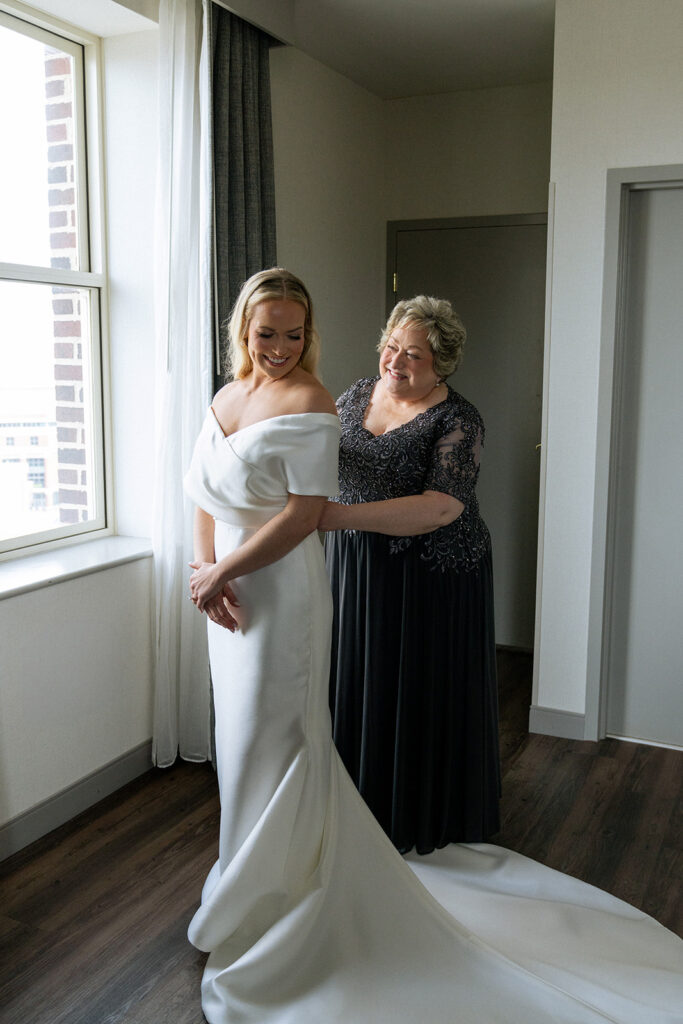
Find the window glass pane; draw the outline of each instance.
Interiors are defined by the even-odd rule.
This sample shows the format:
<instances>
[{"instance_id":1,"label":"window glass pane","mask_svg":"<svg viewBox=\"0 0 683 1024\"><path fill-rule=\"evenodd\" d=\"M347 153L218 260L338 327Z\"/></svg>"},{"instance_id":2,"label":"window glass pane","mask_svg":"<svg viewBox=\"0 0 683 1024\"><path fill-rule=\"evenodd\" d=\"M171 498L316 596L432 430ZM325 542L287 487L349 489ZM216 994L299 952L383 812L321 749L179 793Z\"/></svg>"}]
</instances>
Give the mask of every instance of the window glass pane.
<instances>
[{"instance_id":1,"label":"window glass pane","mask_svg":"<svg viewBox=\"0 0 683 1024\"><path fill-rule=\"evenodd\" d=\"M78 176L75 98L75 60L70 54L0 24L0 95L4 98L0 110L0 137L4 154L0 164L0 261L79 270L77 207Z\"/></svg>"},{"instance_id":2,"label":"window glass pane","mask_svg":"<svg viewBox=\"0 0 683 1024\"><path fill-rule=\"evenodd\" d=\"M93 465L97 454L93 425L94 403L91 358L91 298L89 289L4 281L0 283L0 367L0 495L0 541L91 521L101 514Z\"/></svg>"}]
</instances>

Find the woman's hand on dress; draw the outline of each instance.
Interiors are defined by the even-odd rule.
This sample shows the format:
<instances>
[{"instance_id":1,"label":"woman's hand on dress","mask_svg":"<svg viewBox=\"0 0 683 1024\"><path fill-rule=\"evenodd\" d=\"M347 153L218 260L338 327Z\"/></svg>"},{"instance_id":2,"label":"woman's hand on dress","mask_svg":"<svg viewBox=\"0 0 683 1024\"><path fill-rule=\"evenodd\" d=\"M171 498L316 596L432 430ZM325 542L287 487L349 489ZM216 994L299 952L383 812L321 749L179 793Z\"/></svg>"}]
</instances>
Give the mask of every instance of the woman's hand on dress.
<instances>
[{"instance_id":1,"label":"woman's hand on dress","mask_svg":"<svg viewBox=\"0 0 683 1024\"><path fill-rule=\"evenodd\" d=\"M205 612L211 620L233 632L238 628L238 623L228 608L228 604L239 607L239 603L228 581L222 580L215 563L201 562L190 563L191 568L195 570L190 577L190 585L191 599L200 612Z\"/></svg>"}]
</instances>

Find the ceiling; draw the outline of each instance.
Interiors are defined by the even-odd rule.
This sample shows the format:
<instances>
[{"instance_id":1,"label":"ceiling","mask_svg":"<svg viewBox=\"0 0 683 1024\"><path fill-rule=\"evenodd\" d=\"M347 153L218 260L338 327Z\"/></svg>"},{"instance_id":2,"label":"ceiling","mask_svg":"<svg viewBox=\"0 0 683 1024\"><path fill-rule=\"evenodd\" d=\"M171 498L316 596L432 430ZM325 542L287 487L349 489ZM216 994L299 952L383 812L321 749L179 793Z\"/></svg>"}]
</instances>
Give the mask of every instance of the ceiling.
<instances>
[{"instance_id":1,"label":"ceiling","mask_svg":"<svg viewBox=\"0 0 683 1024\"><path fill-rule=\"evenodd\" d=\"M293 0L297 47L382 98L395 98L541 81L552 79L555 0Z\"/></svg>"},{"instance_id":2,"label":"ceiling","mask_svg":"<svg viewBox=\"0 0 683 1024\"><path fill-rule=\"evenodd\" d=\"M105 37L147 30L154 27L154 19L158 20L158 0L127 0L121 3L116 0L26 0L27 6L33 9L44 12L70 26L75 26L95 35Z\"/></svg>"},{"instance_id":3,"label":"ceiling","mask_svg":"<svg viewBox=\"0 0 683 1024\"><path fill-rule=\"evenodd\" d=\"M555 0L218 0L222 5L300 49L380 97L389 99L550 80L552 76ZM158 17L158 0L27 0L32 5L103 36L150 28Z\"/></svg>"}]
</instances>

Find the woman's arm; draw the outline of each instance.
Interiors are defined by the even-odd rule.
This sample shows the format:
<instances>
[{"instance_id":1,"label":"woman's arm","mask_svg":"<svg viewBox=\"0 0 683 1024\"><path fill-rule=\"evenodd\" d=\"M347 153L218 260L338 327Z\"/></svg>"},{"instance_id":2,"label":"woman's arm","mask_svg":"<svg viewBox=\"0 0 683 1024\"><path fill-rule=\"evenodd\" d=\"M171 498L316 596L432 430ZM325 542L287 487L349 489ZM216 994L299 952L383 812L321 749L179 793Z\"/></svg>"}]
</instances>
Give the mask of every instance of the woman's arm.
<instances>
[{"instance_id":1,"label":"woman's arm","mask_svg":"<svg viewBox=\"0 0 683 1024\"><path fill-rule=\"evenodd\" d=\"M387 534L391 536L412 536L431 532L454 521L462 512L465 506L456 498L442 492L429 490L419 494L378 501L348 505L332 502L325 504L318 528L325 531L348 529Z\"/></svg>"},{"instance_id":2,"label":"woman's arm","mask_svg":"<svg viewBox=\"0 0 683 1024\"><path fill-rule=\"evenodd\" d=\"M285 508L248 539L245 543L215 564L194 565L195 571L189 580L192 599L201 612L216 594L231 592L228 581L255 571L277 561L286 555L317 527L321 512L326 500L325 496L314 496L290 494ZM228 597L229 603L238 603Z\"/></svg>"},{"instance_id":3,"label":"woman's arm","mask_svg":"<svg viewBox=\"0 0 683 1024\"><path fill-rule=\"evenodd\" d=\"M215 562L214 540L215 522L212 516L197 506L195 510L193 533L194 562L190 563L191 568L196 569L207 566L213 566ZM211 620L223 626L233 632L237 627L237 623L226 602L239 608L239 603L230 587L226 586L210 598L205 604L203 609Z\"/></svg>"},{"instance_id":4,"label":"woman's arm","mask_svg":"<svg viewBox=\"0 0 683 1024\"><path fill-rule=\"evenodd\" d=\"M424 491L419 494L347 505L334 502L326 502L319 527L323 531L347 529L385 534L391 536L413 536L430 533L453 522L461 515L474 492L478 475L480 451L483 443L483 424L479 415L473 407L469 407L470 417L465 421L459 415L452 421L448 432L436 440L425 469L426 474L423 479Z\"/></svg>"},{"instance_id":5,"label":"woman's arm","mask_svg":"<svg viewBox=\"0 0 683 1024\"><path fill-rule=\"evenodd\" d=\"M200 563L204 562L209 563L215 562L214 539L215 522L212 516L197 506L195 509L193 535L194 561Z\"/></svg>"}]
</instances>

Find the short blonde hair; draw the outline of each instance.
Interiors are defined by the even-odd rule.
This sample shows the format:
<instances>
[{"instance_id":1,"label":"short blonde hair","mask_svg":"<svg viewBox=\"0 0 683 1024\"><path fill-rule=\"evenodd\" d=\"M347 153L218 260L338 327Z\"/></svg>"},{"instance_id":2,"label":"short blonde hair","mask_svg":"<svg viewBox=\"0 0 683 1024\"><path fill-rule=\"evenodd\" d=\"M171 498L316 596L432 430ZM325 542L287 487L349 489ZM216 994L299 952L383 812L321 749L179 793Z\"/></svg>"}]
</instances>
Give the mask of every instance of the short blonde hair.
<instances>
[{"instance_id":1,"label":"short blonde hair","mask_svg":"<svg viewBox=\"0 0 683 1024\"><path fill-rule=\"evenodd\" d=\"M419 295L412 298L398 302L392 311L380 339L378 350L381 354L390 336L397 327L414 326L425 330L433 357L434 372L442 380L453 374L460 364L466 339L466 329L450 303L446 300L423 295Z\"/></svg>"},{"instance_id":2,"label":"short blonde hair","mask_svg":"<svg viewBox=\"0 0 683 1024\"><path fill-rule=\"evenodd\" d=\"M255 307L261 302L287 299L301 304L305 311L304 334L304 345L299 364L303 369L316 376L320 350L320 340L314 324L312 300L308 291L302 281L284 268L276 267L257 272L245 282L235 303L228 324L228 362L227 375L235 379L243 379L252 372L253 364L246 344L249 324Z\"/></svg>"}]
</instances>

